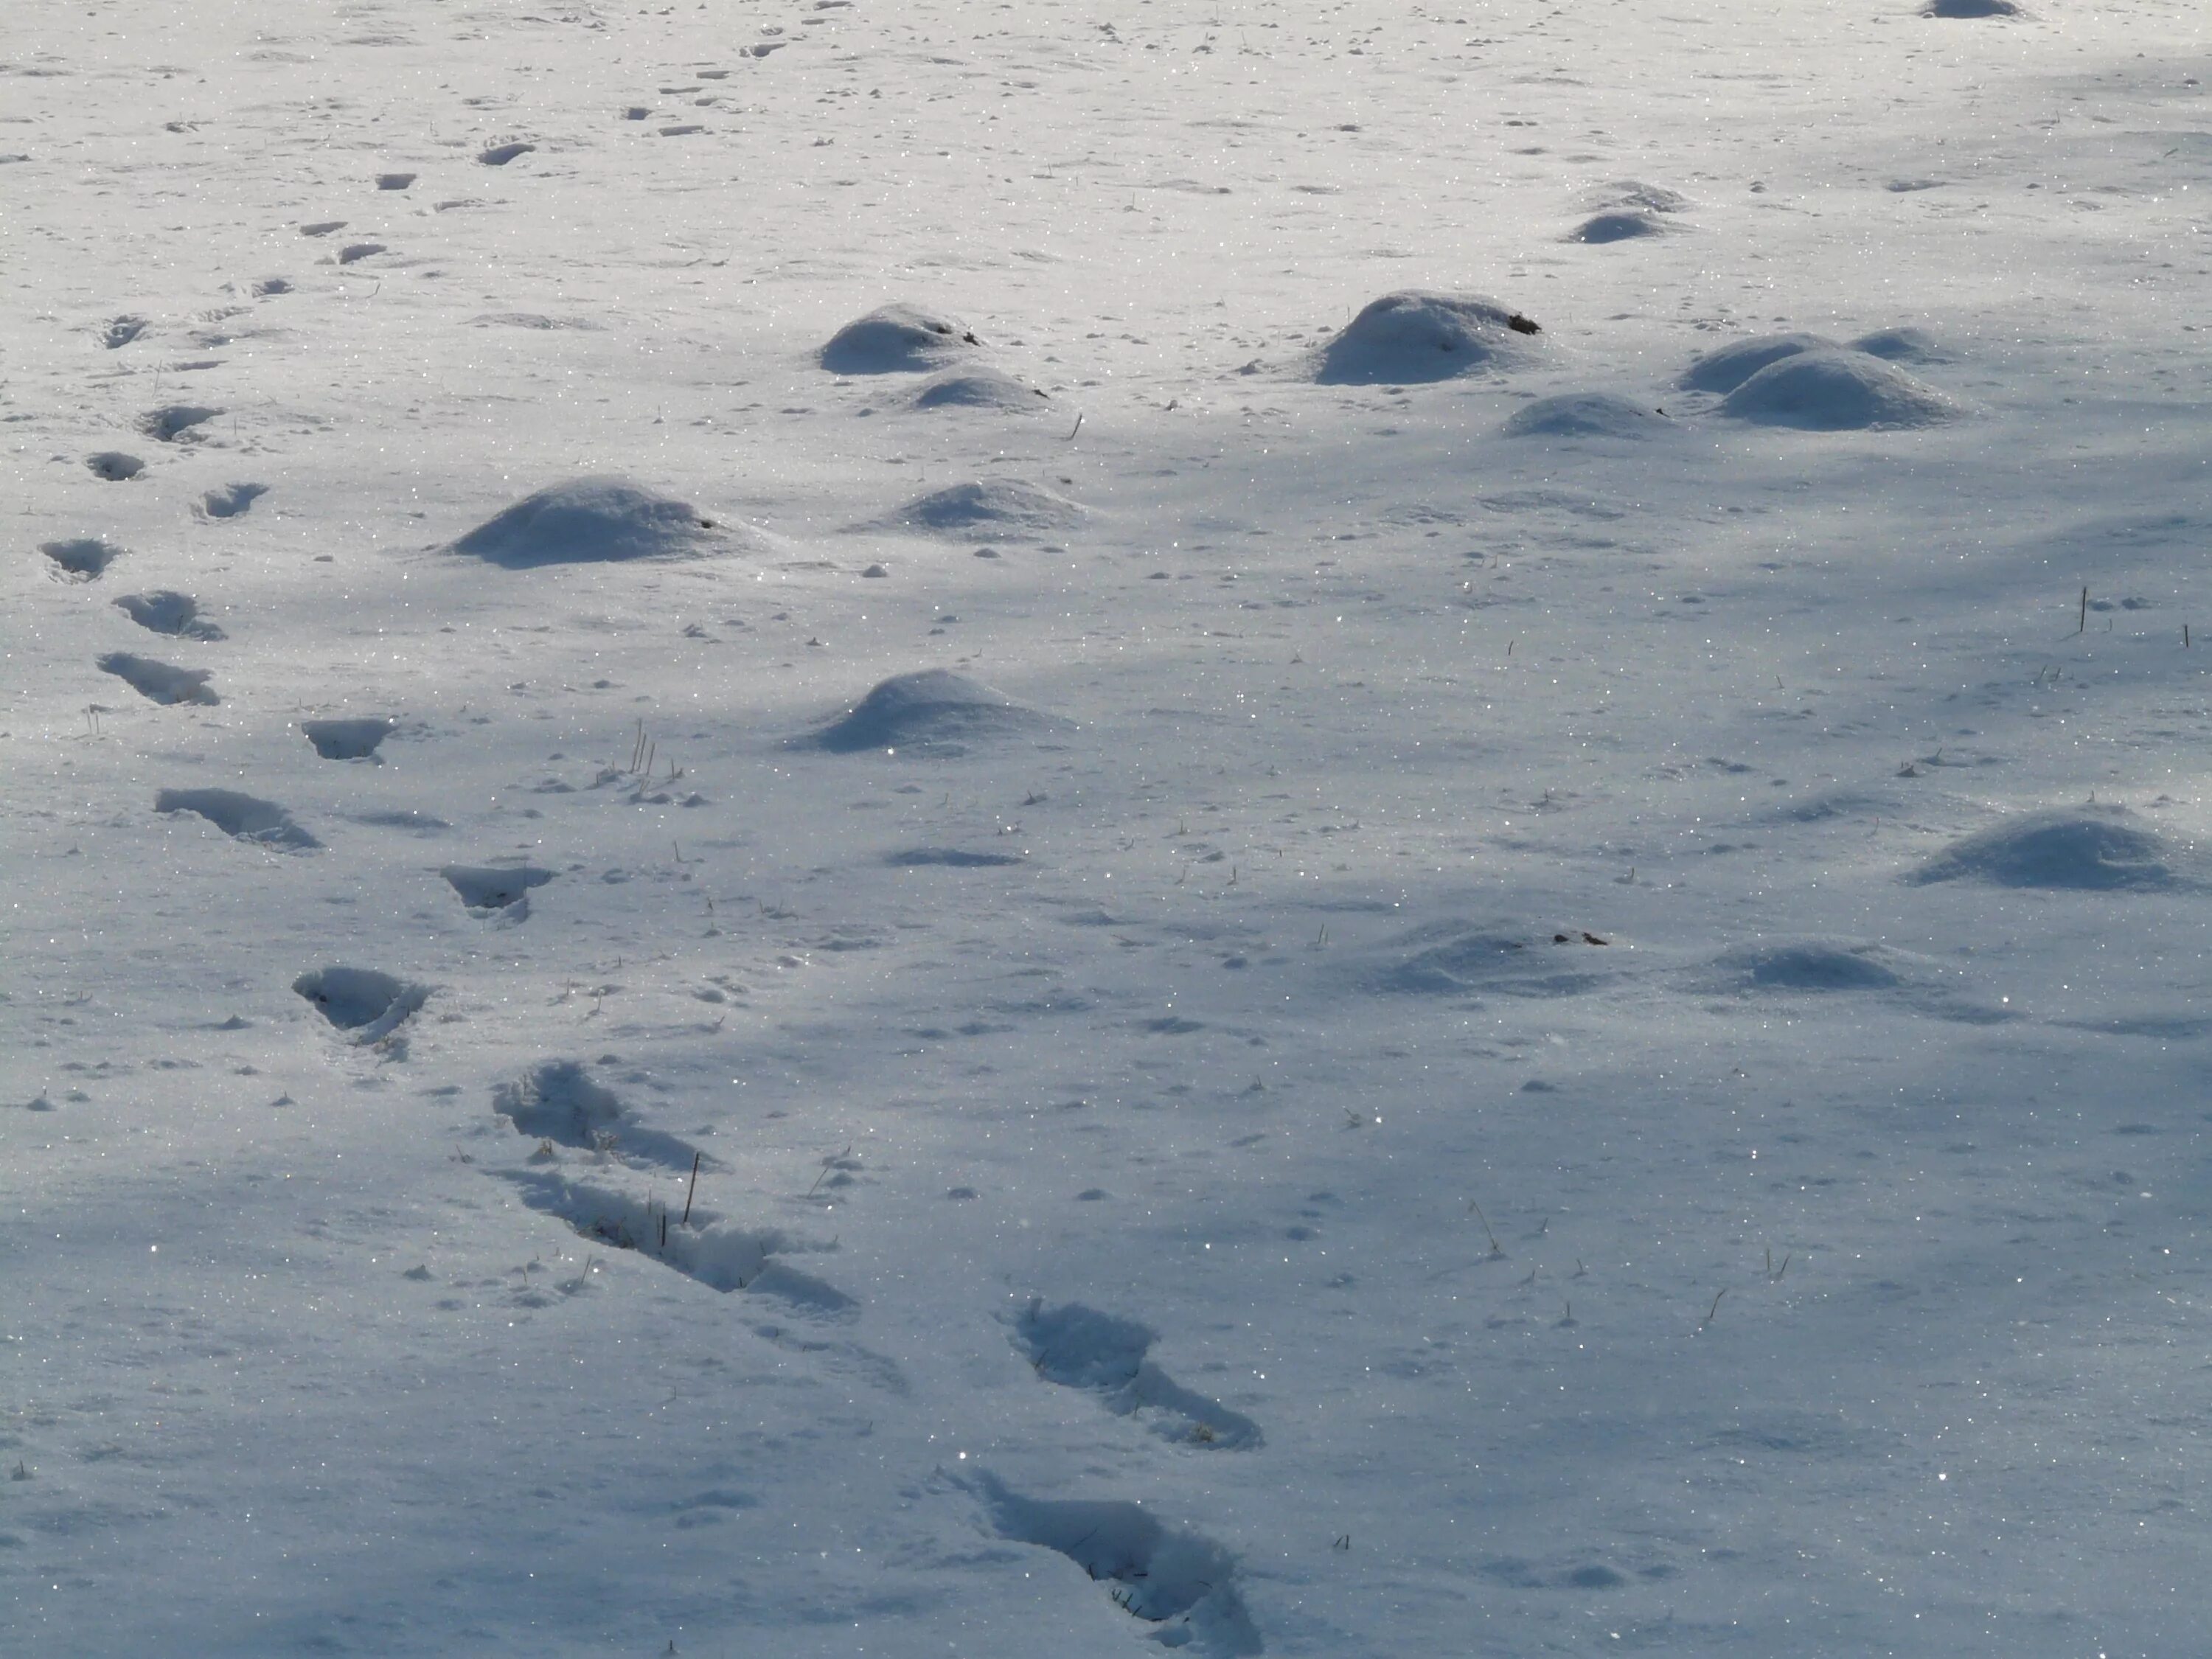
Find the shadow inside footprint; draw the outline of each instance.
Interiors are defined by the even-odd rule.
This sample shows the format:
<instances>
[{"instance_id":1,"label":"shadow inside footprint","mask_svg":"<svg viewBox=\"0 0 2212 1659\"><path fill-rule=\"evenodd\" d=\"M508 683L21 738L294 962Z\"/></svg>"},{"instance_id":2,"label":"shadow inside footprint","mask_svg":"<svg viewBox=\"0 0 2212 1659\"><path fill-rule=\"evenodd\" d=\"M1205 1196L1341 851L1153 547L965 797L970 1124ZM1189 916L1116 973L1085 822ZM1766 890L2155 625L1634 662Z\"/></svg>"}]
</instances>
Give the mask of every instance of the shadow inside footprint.
<instances>
[{"instance_id":1,"label":"shadow inside footprint","mask_svg":"<svg viewBox=\"0 0 2212 1659\"><path fill-rule=\"evenodd\" d=\"M395 722L386 717L304 720L300 726L320 757L328 760L380 760L376 750L395 728Z\"/></svg>"},{"instance_id":2,"label":"shadow inside footprint","mask_svg":"<svg viewBox=\"0 0 2212 1659\"><path fill-rule=\"evenodd\" d=\"M139 626L157 634L211 642L227 637L222 628L200 616L196 600L191 596L173 590L157 590L148 593L122 595L112 602Z\"/></svg>"},{"instance_id":3,"label":"shadow inside footprint","mask_svg":"<svg viewBox=\"0 0 2212 1659\"><path fill-rule=\"evenodd\" d=\"M68 581L87 581L97 579L123 550L97 538L77 538L42 544L39 550L55 566L55 573Z\"/></svg>"},{"instance_id":4,"label":"shadow inside footprint","mask_svg":"<svg viewBox=\"0 0 2212 1659\"><path fill-rule=\"evenodd\" d=\"M1134 1416L1158 1436L1176 1444L1244 1450L1261 1444L1262 1434L1255 1421L1174 1382L1147 1358L1157 1334L1146 1326L1076 1303L1049 1309L1035 1298L1014 1324L1016 1341L1040 1377L1053 1383L1091 1392L1116 1415Z\"/></svg>"},{"instance_id":5,"label":"shadow inside footprint","mask_svg":"<svg viewBox=\"0 0 2212 1659\"><path fill-rule=\"evenodd\" d=\"M191 704L213 706L221 701L210 686L211 671L184 668L129 653L106 653L97 660L97 667L121 678L149 700L164 705Z\"/></svg>"}]
</instances>

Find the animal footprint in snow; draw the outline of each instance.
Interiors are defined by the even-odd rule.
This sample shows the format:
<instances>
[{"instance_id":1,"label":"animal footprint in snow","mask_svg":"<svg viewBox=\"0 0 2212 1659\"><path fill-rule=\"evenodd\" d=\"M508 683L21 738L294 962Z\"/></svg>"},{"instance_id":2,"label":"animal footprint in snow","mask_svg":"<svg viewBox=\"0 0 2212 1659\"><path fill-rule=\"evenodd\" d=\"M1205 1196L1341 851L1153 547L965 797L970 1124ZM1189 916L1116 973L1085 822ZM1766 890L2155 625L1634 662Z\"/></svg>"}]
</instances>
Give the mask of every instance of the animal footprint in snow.
<instances>
[{"instance_id":1,"label":"animal footprint in snow","mask_svg":"<svg viewBox=\"0 0 2212 1659\"><path fill-rule=\"evenodd\" d=\"M137 339L149 325L147 319L133 314L123 314L111 319L102 327L100 337L103 344L107 349L116 349Z\"/></svg>"},{"instance_id":2,"label":"animal footprint in snow","mask_svg":"<svg viewBox=\"0 0 2212 1659\"><path fill-rule=\"evenodd\" d=\"M1176 1383L1146 1358L1157 1334L1141 1324L1073 1303L1050 1309L1035 1298L1014 1323L1015 1341L1042 1379L1091 1393L1117 1415L1134 1416L1153 1432L1176 1444L1243 1450L1258 1446L1263 1438L1257 1425L1249 1419Z\"/></svg>"},{"instance_id":3,"label":"animal footprint in snow","mask_svg":"<svg viewBox=\"0 0 2212 1659\"><path fill-rule=\"evenodd\" d=\"M216 705L221 701L208 684L211 678L210 671L179 667L131 653L117 652L99 658L97 665L101 670L121 678L149 700L165 705L182 704Z\"/></svg>"},{"instance_id":4,"label":"animal footprint in snow","mask_svg":"<svg viewBox=\"0 0 2212 1659\"><path fill-rule=\"evenodd\" d=\"M274 848L299 851L318 849L323 844L296 823L280 805L234 791L216 788L163 789L155 795L155 809L157 813L191 812L205 818L229 836Z\"/></svg>"},{"instance_id":5,"label":"animal footprint in snow","mask_svg":"<svg viewBox=\"0 0 2212 1659\"><path fill-rule=\"evenodd\" d=\"M1193 1532L1170 1529L1145 1507L1128 1502L1042 1500L1015 1494L988 1474L977 1474L971 1487L985 1499L998 1533L1006 1538L1048 1548L1070 1559L1094 1581L1108 1583L1115 1603L1131 1616L1159 1627L1152 1635L1162 1646L1190 1648L1213 1659L1259 1654L1264 1645L1239 1594L1236 1559L1227 1549Z\"/></svg>"},{"instance_id":6,"label":"animal footprint in snow","mask_svg":"<svg viewBox=\"0 0 2212 1659\"><path fill-rule=\"evenodd\" d=\"M395 728L396 723L386 716L348 719L304 720L300 727L321 758L331 760L380 760L375 750Z\"/></svg>"},{"instance_id":7,"label":"animal footprint in snow","mask_svg":"<svg viewBox=\"0 0 2212 1659\"><path fill-rule=\"evenodd\" d=\"M825 1281L791 1267L786 1259L792 1255L830 1250L834 1245L808 1243L777 1230L736 1227L711 1208L694 1203L688 1223L680 1216L681 1206L648 1192L642 1195L607 1183L575 1180L559 1171L514 1170L501 1172L518 1187L528 1206L558 1216L589 1241L646 1255L720 1293L745 1292L775 1297L801 1311L832 1317L850 1316L859 1304Z\"/></svg>"},{"instance_id":8,"label":"animal footprint in snow","mask_svg":"<svg viewBox=\"0 0 2212 1659\"><path fill-rule=\"evenodd\" d=\"M313 1004L349 1044L366 1045L386 1037L422 1006L431 994L431 988L371 969L335 966L305 973L294 981L292 989Z\"/></svg>"},{"instance_id":9,"label":"animal footprint in snow","mask_svg":"<svg viewBox=\"0 0 2212 1659\"><path fill-rule=\"evenodd\" d=\"M254 501L269 491L267 486L247 483L233 484L205 493L199 511L201 516L210 519L224 520L243 515L249 511Z\"/></svg>"},{"instance_id":10,"label":"animal footprint in snow","mask_svg":"<svg viewBox=\"0 0 2212 1659\"><path fill-rule=\"evenodd\" d=\"M162 442L195 441L201 434L196 429L223 410L203 406L175 404L156 409L140 417L138 428L147 435Z\"/></svg>"},{"instance_id":11,"label":"animal footprint in snow","mask_svg":"<svg viewBox=\"0 0 2212 1659\"><path fill-rule=\"evenodd\" d=\"M481 918L501 916L518 921L528 915L528 890L551 881L553 872L528 866L488 867L447 866L440 872L472 915Z\"/></svg>"},{"instance_id":12,"label":"animal footprint in snow","mask_svg":"<svg viewBox=\"0 0 2212 1659\"><path fill-rule=\"evenodd\" d=\"M121 452L100 452L86 459L86 465L97 477L108 482L127 481L138 476L144 470L144 463L137 457Z\"/></svg>"},{"instance_id":13,"label":"animal footprint in snow","mask_svg":"<svg viewBox=\"0 0 2212 1659\"><path fill-rule=\"evenodd\" d=\"M149 593L121 595L113 603L141 627L149 631L168 636L213 641L226 638L223 629L200 616L196 601L189 595L171 590L158 590Z\"/></svg>"},{"instance_id":14,"label":"animal footprint in snow","mask_svg":"<svg viewBox=\"0 0 2212 1659\"><path fill-rule=\"evenodd\" d=\"M43 543L39 550L53 564L54 573L64 580L83 581L95 580L124 550L93 538Z\"/></svg>"},{"instance_id":15,"label":"animal footprint in snow","mask_svg":"<svg viewBox=\"0 0 2212 1659\"><path fill-rule=\"evenodd\" d=\"M676 1137L638 1124L631 1109L611 1091L591 1079L582 1062L557 1060L534 1066L518 1080L499 1085L494 1094L495 1111L510 1120L520 1134L577 1149L640 1159L682 1171L693 1170L701 1157L695 1148Z\"/></svg>"}]
</instances>

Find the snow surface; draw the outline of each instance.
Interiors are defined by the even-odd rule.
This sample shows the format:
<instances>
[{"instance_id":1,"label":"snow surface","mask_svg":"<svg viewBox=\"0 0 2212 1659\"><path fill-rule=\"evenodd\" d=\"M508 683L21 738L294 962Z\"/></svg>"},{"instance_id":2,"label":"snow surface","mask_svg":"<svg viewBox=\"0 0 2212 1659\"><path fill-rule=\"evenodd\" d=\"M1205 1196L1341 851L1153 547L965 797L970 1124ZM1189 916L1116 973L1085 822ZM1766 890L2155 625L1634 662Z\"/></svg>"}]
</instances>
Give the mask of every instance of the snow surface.
<instances>
[{"instance_id":1,"label":"snow surface","mask_svg":"<svg viewBox=\"0 0 2212 1659\"><path fill-rule=\"evenodd\" d=\"M2193 645L2207 534L2208 27L2200 5L1826 4L1374 6L805 0L748 9L411 0L11 1L0 79L6 246L8 949L0 1108L0 1655L2186 1655L2203 1643L2208 1364L2208 659Z\"/></svg>"}]
</instances>

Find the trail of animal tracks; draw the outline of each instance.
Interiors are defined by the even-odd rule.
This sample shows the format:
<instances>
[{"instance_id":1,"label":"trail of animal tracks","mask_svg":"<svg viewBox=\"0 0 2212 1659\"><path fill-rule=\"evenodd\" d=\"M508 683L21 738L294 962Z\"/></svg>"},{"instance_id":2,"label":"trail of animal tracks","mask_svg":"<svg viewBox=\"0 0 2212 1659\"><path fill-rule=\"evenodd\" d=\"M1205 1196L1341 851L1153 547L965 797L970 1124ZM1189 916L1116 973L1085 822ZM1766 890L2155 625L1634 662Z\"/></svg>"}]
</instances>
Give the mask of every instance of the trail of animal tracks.
<instances>
[{"instance_id":1,"label":"trail of animal tracks","mask_svg":"<svg viewBox=\"0 0 2212 1659\"><path fill-rule=\"evenodd\" d=\"M17 280L5 340L7 980L0 988L0 1650L13 1655L2172 1655L2203 1628L2207 829L2207 112L2203 27L2183 5L1267 7L803 0L763 9L14 3L0 78L0 169Z\"/></svg>"}]
</instances>

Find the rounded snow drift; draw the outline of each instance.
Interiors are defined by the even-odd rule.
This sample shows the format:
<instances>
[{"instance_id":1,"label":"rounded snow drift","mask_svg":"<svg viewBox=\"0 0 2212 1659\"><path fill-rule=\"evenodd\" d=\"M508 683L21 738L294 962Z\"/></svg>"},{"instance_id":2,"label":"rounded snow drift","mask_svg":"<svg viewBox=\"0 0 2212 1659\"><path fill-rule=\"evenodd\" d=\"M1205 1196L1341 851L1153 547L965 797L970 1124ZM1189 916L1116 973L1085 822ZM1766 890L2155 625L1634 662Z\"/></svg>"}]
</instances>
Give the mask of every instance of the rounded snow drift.
<instances>
[{"instance_id":1,"label":"rounded snow drift","mask_svg":"<svg viewBox=\"0 0 2212 1659\"><path fill-rule=\"evenodd\" d=\"M1832 992L1892 988L1901 983L1900 976L1882 962L1878 946L1849 945L1826 940L1801 940L1749 946L1727 954L1720 959L1720 969L1739 988L1752 991Z\"/></svg>"},{"instance_id":2,"label":"rounded snow drift","mask_svg":"<svg viewBox=\"0 0 2212 1659\"><path fill-rule=\"evenodd\" d=\"M918 497L864 528L962 536L1034 534L1067 530L1081 522L1087 514L1082 506L1045 489L1018 481L1001 480L957 484Z\"/></svg>"},{"instance_id":3,"label":"rounded snow drift","mask_svg":"<svg viewBox=\"0 0 2212 1659\"><path fill-rule=\"evenodd\" d=\"M936 368L980 344L975 334L957 321L908 304L893 304L876 310L840 329L820 350L820 366L835 374L860 374L926 371Z\"/></svg>"},{"instance_id":4,"label":"rounded snow drift","mask_svg":"<svg viewBox=\"0 0 2212 1659\"><path fill-rule=\"evenodd\" d=\"M1784 358L1810 351L1832 349L1836 343L1820 336L1801 333L1756 337L1739 341L1697 358L1677 382L1683 389L1720 393L1731 392L1760 370Z\"/></svg>"},{"instance_id":5,"label":"rounded snow drift","mask_svg":"<svg viewBox=\"0 0 2212 1659\"><path fill-rule=\"evenodd\" d=\"M714 550L714 525L687 502L657 495L619 477L585 477L559 483L529 495L452 544L451 550L514 569L558 563L612 562L654 557L697 556Z\"/></svg>"},{"instance_id":6,"label":"rounded snow drift","mask_svg":"<svg viewBox=\"0 0 2212 1659\"><path fill-rule=\"evenodd\" d=\"M990 408L1027 412L1036 410L1045 400L1045 394L994 369L942 372L924 382L913 395L910 406L918 410L952 407Z\"/></svg>"},{"instance_id":7,"label":"rounded snow drift","mask_svg":"<svg viewBox=\"0 0 2212 1659\"><path fill-rule=\"evenodd\" d=\"M1064 728L1065 722L1018 703L978 681L948 671L931 670L896 676L879 683L851 711L813 733L793 741L791 746L846 754L876 750L904 750L939 757L960 755L971 742L1033 735Z\"/></svg>"},{"instance_id":8,"label":"rounded snow drift","mask_svg":"<svg viewBox=\"0 0 2212 1659\"><path fill-rule=\"evenodd\" d=\"M1724 399L1722 409L1729 416L1752 422L1814 430L1835 430L1925 427L1954 419L1961 412L1958 404L1945 393L1882 361L1855 351L1804 352L1772 362L1747 379Z\"/></svg>"},{"instance_id":9,"label":"rounded snow drift","mask_svg":"<svg viewBox=\"0 0 2212 1659\"><path fill-rule=\"evenodd\" d=\"M1368 305L1320 351L1313 377L1322 384L1392 384L1435 381L1488 368L1515 366L1534 357L1540 325L1522 313L1481 296L1410 290L1385 295Z\"/></svg>"},{"instance_id":10,"label":"rounded snow drift","mask_svg":"<svg viewBox=\"0 0 2212 1659\"><path fill-rule=\"evenodd\" d=\"M2163 836L2123 808L2091 806L2020 815L1956 842L1907 878L1916 885L1967 878L2008 887L2097 890L2163 889L2176 884Z\"/></svg>"},{"instance_id":11,"label":"rounded snow drift","mask_svg":"<svg viewBox=\"0 0 2212 1659\"><path fill-rule=\"evenodd\" d=\"M1908 325L1872 331L1850 341L1849 349L1891 362L1921 362L1942 361L1944 356L1933 336L1923 329Z\"/></svg>"},{"instance_id":12,"label":"rounded snow drift","mask_svg":"<svg viewBox=\"0 0 2212 1659\"><path fill-rule=\"evenodd\" d=\"M1565 239L1572 242L1597 245L1664 235L1668 228L1656 215L1647 210L1624 208L1602 211L1586 220Z\"/></svg>"},{"instance_id":13,"label":"rounded snow drift","mask_svg":"<svg viewBox=\"0 0 2212 1659\"><path fill-rule=\"evenodd\" d=\"M1650 407L1613 393L1593 392L1564 394L1540 399L1515 411L1502 425L1502 434L1510 437L1595 438L1636 440L1650 437L1670 427L1673 422Z\"/></svg>"}]
</instances>

